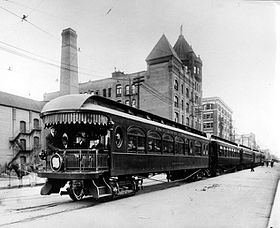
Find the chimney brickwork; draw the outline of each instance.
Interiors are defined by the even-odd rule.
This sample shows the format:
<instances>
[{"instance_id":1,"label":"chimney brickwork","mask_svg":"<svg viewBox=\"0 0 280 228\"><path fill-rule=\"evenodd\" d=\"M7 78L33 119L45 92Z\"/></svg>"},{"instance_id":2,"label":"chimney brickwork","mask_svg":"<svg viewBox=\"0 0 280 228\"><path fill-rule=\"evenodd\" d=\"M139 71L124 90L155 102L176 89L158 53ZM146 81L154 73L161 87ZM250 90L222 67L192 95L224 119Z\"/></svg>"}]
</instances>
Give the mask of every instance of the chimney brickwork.
<instances>
[{"instance_id":1,"label":"chimney brickwork","mask_svg":"<svg viewBox=\"0 0 280 228\"><path fill-rule=\"evenodd\" d=\"M77 36L76 32L72 29L71 28L67 28L62 31L62 39L61 58L61 62L60 83L60 96L68 94L78 94L79 92L78 75L78 66L77 45Z\"/></svg>"}]
</instances>

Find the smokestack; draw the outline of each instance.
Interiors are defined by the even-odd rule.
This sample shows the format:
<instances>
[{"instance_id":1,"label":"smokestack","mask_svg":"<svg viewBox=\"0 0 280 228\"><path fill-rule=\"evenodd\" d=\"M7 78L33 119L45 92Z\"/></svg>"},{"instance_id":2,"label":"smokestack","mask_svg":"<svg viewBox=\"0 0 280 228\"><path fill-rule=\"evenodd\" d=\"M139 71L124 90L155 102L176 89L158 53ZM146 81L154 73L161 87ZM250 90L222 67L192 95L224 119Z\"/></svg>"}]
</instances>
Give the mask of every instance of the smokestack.
<instances>
[{"instance_id":1,"label":"smokestack","mask_svg":"<svg viewBox=\"0 0 280 228\"><path fill-rule=\"evenodd\" d=\"M62 39L61 58L61 62L60 83L60 96L68 94L78 94L79 92L78 75L78 66L77 45L77 36L76 32L72 29L71 28L67 28L62 31Z\"/></svg>"}]
</instances>

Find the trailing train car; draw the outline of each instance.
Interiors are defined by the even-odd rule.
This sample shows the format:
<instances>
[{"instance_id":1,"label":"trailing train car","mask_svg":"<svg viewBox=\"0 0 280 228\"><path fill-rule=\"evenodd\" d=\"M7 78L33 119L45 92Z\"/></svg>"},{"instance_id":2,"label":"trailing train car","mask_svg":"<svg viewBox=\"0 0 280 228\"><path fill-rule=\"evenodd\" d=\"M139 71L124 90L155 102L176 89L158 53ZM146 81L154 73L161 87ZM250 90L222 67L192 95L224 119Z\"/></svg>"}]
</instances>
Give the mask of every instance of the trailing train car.
<instances>
[{"instance_id":1,"label":"trailing train car","mask_svg":"<svg viewBox=\"0 0 280 228\"><path fill-rule=\"evenodd\" d=\"M215 172L225 172L234 171L238 169L240 169L241 164L240 155L240 148L239 150L238 144L235 143L219 137L217 136L212 135L210 141L210 157L212 166L211 169L212 173Z\"/></svg>"},{"instance_id":2,"label":"trailing train car","mask_svg":"<svg viewBox=\"0 0 280 228\"><path fill-rule=\"evenodd\" d=\"M41 177L46 177L47 181L40 191L42 195L59 193L61 188L67 183L67 191L61 194L68 194L74 200L79 200L85 195L90 195L97 199L106 196L116 196L135 193L138 189L142 178L154 173L166 173L170 180L183 178L200 169L205 170L209 168L209 158L208 154L209 144L206 134L152 114L98 96L86 95L68 95L54 99L46 104L40 114L46 129L53 127L57 130L56 139L67 139L67 147L63 147L62 143L58 143L52 150L47 144L45 152L40 155L46 162L46 168L37 175Z\"/></svg>"},{"instance_id":3,"label":"trailing train car","mask_svg":"<svg viewBox=\"0 0 280 228\"><path fill-rule=\"evenodd\" d=\"M254 165L254 161L255 157L254 153L252 149L243 145L239 145L240 149L240 156L241 166L244 168L248 168L252 166L252 162Z\"/></svg>"}]
</instances>

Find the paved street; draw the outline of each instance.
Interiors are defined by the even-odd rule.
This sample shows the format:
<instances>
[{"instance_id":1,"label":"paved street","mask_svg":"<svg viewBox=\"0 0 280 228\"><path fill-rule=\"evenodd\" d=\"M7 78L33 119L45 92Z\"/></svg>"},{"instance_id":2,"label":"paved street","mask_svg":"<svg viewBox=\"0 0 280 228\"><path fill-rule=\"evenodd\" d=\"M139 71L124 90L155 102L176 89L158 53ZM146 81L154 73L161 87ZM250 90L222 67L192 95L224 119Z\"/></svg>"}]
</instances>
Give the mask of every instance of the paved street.
<instances>
[{"instance_id":1,"label":"paved street","mask_svg":"<svg viewBox=\"0 0 280 228\"><path fill-rule=\"evenodd\" d=\"M155 186L151 182L144 189L135 196L111 201L101 201L97 202L90 198L86 198L79 202L72 202L68 196L60 196L56 195L44 196L39 195L40 187L27 187L19 189L4 189L0 190L0 227L96 227L213 227L217 228L222 227L262 228L267 226L273 202L275 192L280 172L280 164L276 164L274 168L266 167L257 167L254 172L247 170L221 176L191 183L163 184L159 184Z\"/></svg>"}]
</instances>

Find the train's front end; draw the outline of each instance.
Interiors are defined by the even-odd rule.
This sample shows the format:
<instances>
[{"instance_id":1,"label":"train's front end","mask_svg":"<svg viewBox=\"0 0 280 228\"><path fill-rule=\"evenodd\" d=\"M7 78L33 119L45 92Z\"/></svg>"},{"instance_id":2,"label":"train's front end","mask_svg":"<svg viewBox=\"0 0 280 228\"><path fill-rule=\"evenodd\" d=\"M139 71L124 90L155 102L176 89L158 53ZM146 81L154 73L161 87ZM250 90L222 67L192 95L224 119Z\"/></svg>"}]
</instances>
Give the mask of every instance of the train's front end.
<instances>
[{"instance_id":1,"label":"train's front end","mask_svg":"<svg viewBox=\"0 0 280 228\"><path fill-rule=\"evenodd\" d=\"M85 195L92 195L97 198L102 194L98 190L100 186L108 186L104 178L109 176L110 158L110 144L109 140L110 136L110 129L114 123L109 118L102 110L99 105L94 102L93 96L85 95L67 95L55 99L46 104L41 112L41 116L45 129L43 133L43 139L44 149L40 155L43 164L43 168L38 174L39 177L48 178L41 190L41 195L48 195L54 193L69 194L73 200L79 200ZM109 187L102 193L106 194L110 194L110 188ZM66 185L66 192L60 190Z\"/></svg>"}]
</instances>

